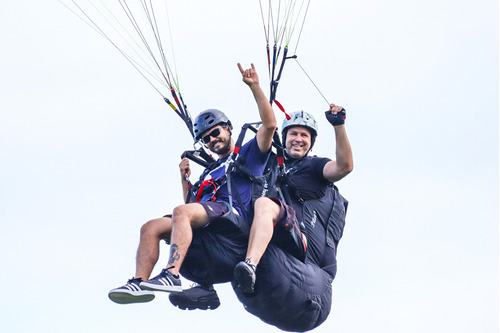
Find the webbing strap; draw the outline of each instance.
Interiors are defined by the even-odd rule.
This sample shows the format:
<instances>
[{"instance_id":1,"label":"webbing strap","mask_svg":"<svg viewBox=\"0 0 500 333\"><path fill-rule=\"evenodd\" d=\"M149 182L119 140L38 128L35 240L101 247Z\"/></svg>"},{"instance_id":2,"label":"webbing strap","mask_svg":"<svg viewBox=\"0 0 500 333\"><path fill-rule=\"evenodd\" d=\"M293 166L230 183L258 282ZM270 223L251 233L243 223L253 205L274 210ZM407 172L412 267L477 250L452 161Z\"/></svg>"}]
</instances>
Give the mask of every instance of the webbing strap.
<instances>
[{"instance_id":1,"label":"webbing strap","mask_svg":"<svg viewBox=\"0 0 500 333\"><path fill-rule=\"evenodd\" d=\"M185 204L189 203L193 194L193 186L189 179L189 176L187 170L184 175L186 182L187 180L187 185L188 189L186 198L185 199Z\"/></svg>"},{"instance_id":2,"label":"webbing strap","mask_svg":"<svg viewBox=\"0 0 500 333\"><path fill-rule=\"evenodd\" d=\"M231 212L233 209L233 200L232 198L233 194L232 187L231 174L234 170L234 167L238 169L249 178L252 182L257 180L252 174L252 173L240 163L237 160L244 138L248 129L249 129L256 133L257 129L252 125L258 125L263 122L257 122L253 123L245 123L242 127L242 129L235 144L235 147L230 157L230 162L227 168L226 173L226 179L228 190L229 201ZM242 209L243 207L241 197L235 186L234 190L239 204Z\"/></svg>"},{"instance_id":3,"label":"webbing strap","mask_svg":"<svg viewBox=\"0 0 500 333\"><path fill-rule=\"evenodd\" d=\"M291 118L287 113L284 108L281 104L282 103L278 102L276 99L273 101L280 110L284 113L287 120L290 120Z\"/></svg>"},{"instance_id":4,"label":"webbing strap","mask_svg":"<svg viewBox=\"0 0 500 333\"><path fill-rule=\"evenodd\" d=\"M254 123L246 123L244 124L235 144L235 147L232 154L232 159L235 160L238 155L240 150L243 143L244 138L248 129L252 130L255 134L258 130L252 125L259 125L263 122L256 122Z\"/></svg>"},{"instance_id":5,"label":"webbing strap","mask_svg":"<svg viewBox=\"0 0 500 333\"><path fill-rule=\"evenodd\" d=\"M231 176L236 169L249 179L253 183L262 184L262 181L254 176L250 170L244 166L245 161L241 156L238 160L240 150L244 140L247 130L257 133L257 129L253 125L258 125L262 122L256 122L254 123L248 123L244 124L235 144L233 152L226 163L229 162L224 176L216 180L212 179L202 180L210 170L219 165L219 163L214 161L211 155L208 155L204 150L187 151L183 153L182 158L186 157L207 168L202 174L199 181L193 185L188 182L189 194L187 200L196 191L196 202L199 202L203 196L203 190L209 186L213 186L214 190L212 200L214 200L217 190L226 183L228 187L229 202L231 210L233 210L233 195L235 195L239 205L243 209L243 205L240 194L237 189L233 184ZM279 134L275 131L272 144L276 149L277 153L278 167L278 176L284 174L284 151L280 141ZM288 204L289 202L288 195L282 196Z\"/></svg>"},{"instance_id":6,"label":"webbing strap","mask_svg":"<svg viewBox=\"0 0 500 333\"><path fill-rule=\"evenodd\" d=\"M214 158L202 148L201 149L195 150L189 150L184 152L181 156L181 158L187 158L200 165L204 167L205 168L209 168L216 162Z\"/></svg>"},{"instance_id":7,"label":"webbing strap","mask_svg":"<svg viewBox=\"0 0 500 333\"><path fill-rule=\"evenodd\" d=\"M196 197L196 202L200 202L203 196L203 194L205 187L209 186L213 186L214 188L213 195L211 199L207 201L213 201L213 200L218 189L218 188L214 179L212 178L202 181L201 183Z\"/></svg>"}]
</instances>

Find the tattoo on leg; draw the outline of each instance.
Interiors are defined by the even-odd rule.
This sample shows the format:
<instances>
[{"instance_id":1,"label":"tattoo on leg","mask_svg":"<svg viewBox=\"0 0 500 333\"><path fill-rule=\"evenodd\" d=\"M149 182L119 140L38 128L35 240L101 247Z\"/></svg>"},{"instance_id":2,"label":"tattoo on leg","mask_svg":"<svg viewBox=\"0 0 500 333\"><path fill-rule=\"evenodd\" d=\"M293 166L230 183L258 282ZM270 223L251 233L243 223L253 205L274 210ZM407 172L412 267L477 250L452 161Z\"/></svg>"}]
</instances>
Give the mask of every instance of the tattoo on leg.
<instances>
[{"instance_id":1,"label":"tattoo on leg","mask_svg":"<svg viewBox=\"0 0 500 333\"><path fill-rule=\"evenodd\" d=\"M177 244L172 244L170 248L170 253L168 263L168 265L172 265L177 261L180 259L180 255L178 251L178 247Z\"/></svg>"}]
</instances>

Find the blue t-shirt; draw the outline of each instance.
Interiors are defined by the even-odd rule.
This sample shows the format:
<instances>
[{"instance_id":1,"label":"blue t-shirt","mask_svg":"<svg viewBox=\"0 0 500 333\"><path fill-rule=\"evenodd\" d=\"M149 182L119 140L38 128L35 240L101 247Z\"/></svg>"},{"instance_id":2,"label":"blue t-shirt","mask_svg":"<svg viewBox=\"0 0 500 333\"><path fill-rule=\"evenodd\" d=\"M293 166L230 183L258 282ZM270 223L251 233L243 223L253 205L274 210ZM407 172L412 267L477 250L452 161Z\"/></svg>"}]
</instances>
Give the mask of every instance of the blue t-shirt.
<instances>
[{"instance_id":1,"label":"blue t-shirt","mask_svg":"<svg viewBox=\"0 0 500 333\"><path fill-rule=\"evenodd\" d=\"M232 192L232 199L233 207L242 217L249 217L251 210L251 198L252 182L237 169L231 174ZM269 153L262 153L259 148L255 137L242 146L239 153L238 160L255 176L262 176L269 157ZM224 176L228 163L229 156L225 158L217 161L221 164L218 167L210 171L204 179L211 178L217 179ZM224 202L229 204L229 195L227 182L220 187L216 193L216 201ZM202 197L201 201L206 201L211 200L212 195L210 194ZM241 198L243 207L240 207L235 190L237 190Z\"/></svg>"}]
</instances>

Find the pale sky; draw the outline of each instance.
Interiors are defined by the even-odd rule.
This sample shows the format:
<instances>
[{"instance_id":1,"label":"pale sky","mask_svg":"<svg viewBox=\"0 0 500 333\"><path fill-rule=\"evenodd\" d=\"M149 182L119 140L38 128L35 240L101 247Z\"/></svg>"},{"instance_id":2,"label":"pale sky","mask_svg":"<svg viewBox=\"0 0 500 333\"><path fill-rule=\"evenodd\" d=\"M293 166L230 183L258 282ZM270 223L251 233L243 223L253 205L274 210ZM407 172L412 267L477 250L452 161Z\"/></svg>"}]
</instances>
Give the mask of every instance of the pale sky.
<instances>
[{"instance_id":1,"label":"pale sky","mask_svg":"<svg viewBox=\"0 0 500 333\"><path fill-rule=\"evenodd\" d=\"M333 284L333 306L328 320L313 332L430 333L498 332L498 236L498 127L499 1L426 0L413 2L392 0L312 1L297 53L300 62L328 100L345 107L349 111L346 125L355 158L355 170L337 185L350 203L344 235L339 247L337 276ZM223 303L216 311L182 311L172 306L164 293L148 304L117 305L107 298L108 291L123 284L133 276L140 226L149 220L164 215L182 202L178 168L181 153L193 146L184 124L127 61L110 45L57 1L6 1L0 11L0 154L0 221L1 267L0 328L6 332L180 332L279 332L244 310L228 284L215 286ZM237 127L259 118L250 91L242 82L236 64L256 65L264 91L268 91L265 43L258 1L189 1L174 5L171 13L178 74L185 101L193 116L209 107L225 111ZM278 99L288 111L305 110L315 115L321 125L313 154L334 158L334 131L322 116L328 105L294 62L288 61L278 91ZM157 274L166 262L167 245L153 274ZM276 110L279 124L284 117Z\"/></svg>"}]
</instances>

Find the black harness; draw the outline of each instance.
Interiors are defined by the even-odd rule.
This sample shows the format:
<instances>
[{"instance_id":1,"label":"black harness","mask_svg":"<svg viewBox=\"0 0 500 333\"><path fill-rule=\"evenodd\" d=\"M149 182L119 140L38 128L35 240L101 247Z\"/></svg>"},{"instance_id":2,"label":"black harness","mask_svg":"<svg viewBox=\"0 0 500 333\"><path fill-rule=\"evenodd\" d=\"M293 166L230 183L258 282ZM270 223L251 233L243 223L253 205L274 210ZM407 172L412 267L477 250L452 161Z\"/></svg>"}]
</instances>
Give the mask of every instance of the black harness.
<instances>
[{"instance_id":1,"label":"black harness","mask_svg":"<svg viewBox=\"0 0 500 333\"><path fill-rule=\"evenodd\" d=\"M207 174L221 165L221 161L216 161L213 157L202 148L195 150L185 151L180 157L187 158L200 165L205 167L205 171L201 174L199 180L194 184L188 183L189 192L186 198L186 203L191 202L199 202L204 195L212 194L211 200L216 200L217 191L223 186L227 184L231 210L233 205L233 195L242 208L241 196L231 180L237 172L251 181L253 185L252 194L252 203L260 196L273 197L278 196L284 200L286 204L291 205L291 192L296 197L299 203L303 204L304 202L295 186L290 182L288 174L284 164L284 149L277 132L274 132L272 146L274 148L265 169L264 175L260 176L254 176L250 170L245 167L245 156L240 156L239 153L248 129L257 134L257 128L262 122L256 122L254 123L247 123L243 125L237 140L233 151L226 162L227 166L226 171L224 176L217 179L205 179Z\"/></svg>"},{"instance_id":2,"label":"black harness","mask_svg":"<svg viewBox=\"0 0 500 333\"><path fill-rule=\"evenodd\" d=\"M264 184L262 177L255 177L252 173L245 165L246 160L244 156L239 155L247 130L257 133L257 128L262 122L256 122L254 123L247 123L243 125L241 131L235 144L235 148L224 164L226 164L226 171L224 176L214 179L205 179L210 172L222 165L221 161L216 161L203 147L196 150L185 151L180 158L187 158L206 168L196 183L192 185L188 180L188 194L186 198L186 203L193 202L199 202L206 194L212 194L211 201L216 200L218 190L222 187L228 185L229 203L232 211L233 205L233 196L236 200L241 208L243 205L240 194L232 181L232 177L236 174L242 175L258 186L263 186ZM279 141L279 137L276 132L273 138L273 145L277 150L282 149Z\"/></svg>"},{"instance_id":3,"label":"black harness","mask_svg":"<svg viewBox=\"0 0 500 333\"><path fill-rule=\"evenodd\" d=\"M215 200L219 189L223 186L228 186L229 202L232 212L234 196L240 207L243 207L241 196L232 179L237 173L244 176L252 182L252 204L260 197L277 197L284 201L287 205L293 207L291 198L293 194L295 201L301 205L300 209L313 210L326 219L329 239L333 233L333 228L342 230L336 226L344 225L347 206L347 201L338 193L338 189L332 184L326 196L320 200L304 200L296 187L289 179L294 170L287 170L284 163L284 150L277 132L274 133L272 146L274 149L271 153L264 172L262 176L254 176L250 170L245 167L245 157L239 154L247 129L257 133L257 126L261 122L244 124L235 144L235 149L226 161L226 170L225 175L217 179L205 179L207 174L221 165L221 161L215 161L212 156L203 150L187 151L181 155L207 168L194 185L189 184L189 192L185 203L195 201L199 202L204 195L212 194L211 200ZM295 256L302 262L305 258L305 253ZM245 221L250 222L253 216L244 216ZM337 243L341 234L334 238ZM289 229L290 234L294 234L293 229ZM296 162L300 164L300 159ZM331 238L327 242L332 242Z\"/></svg>"}]
</instances>

